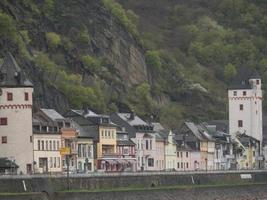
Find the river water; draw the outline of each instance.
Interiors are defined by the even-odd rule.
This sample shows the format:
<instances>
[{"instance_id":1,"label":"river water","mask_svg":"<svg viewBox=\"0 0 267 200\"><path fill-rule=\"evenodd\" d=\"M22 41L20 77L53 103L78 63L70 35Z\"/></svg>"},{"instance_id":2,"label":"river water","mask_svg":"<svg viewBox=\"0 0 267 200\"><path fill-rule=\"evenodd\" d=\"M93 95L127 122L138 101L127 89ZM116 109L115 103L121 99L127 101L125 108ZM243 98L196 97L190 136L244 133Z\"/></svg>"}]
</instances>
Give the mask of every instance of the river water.
<instances>
[{"instance_id":1,"label":"river water","mask_svg":"<svg viewBox=\"0 0 267 200\"><path fill-rule=\"evenodd\" d=\"M112 192L80 193L62 193L56 195L56 200L267 200L267 185L256 185L252 186L246 186L226 187L198 188L176 189L153 190L141 191L130 191L116 192Z\"/></svg>"}]
</instances>

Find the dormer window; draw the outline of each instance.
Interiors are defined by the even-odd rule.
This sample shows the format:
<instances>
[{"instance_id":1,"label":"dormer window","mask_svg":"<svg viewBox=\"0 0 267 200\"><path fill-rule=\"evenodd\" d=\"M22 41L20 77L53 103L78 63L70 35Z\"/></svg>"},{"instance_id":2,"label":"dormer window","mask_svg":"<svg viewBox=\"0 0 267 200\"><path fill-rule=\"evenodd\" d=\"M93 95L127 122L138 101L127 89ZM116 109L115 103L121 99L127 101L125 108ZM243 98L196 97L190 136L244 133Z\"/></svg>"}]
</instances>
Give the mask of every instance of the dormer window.
<instances>
[{"instance_id":1,"label":"dormer window","mask_svg":"<svg viewBox=\"0 0 267 200\"><path fill-rule=\"evenodd\" d=\"M12 101L13 99L13 93L9 92L7 94L7 101Z\"/></svg>"},{"instance_id":2,"label":"dormer window","mask_svg":"<svg viewBox=\"0 0 267 200\"><path fill-rule=\"evenodd\" d=\"M260 83L260 81L258 80L256 80L256 84L259 85Z\"/></svg>"}]
</instances>

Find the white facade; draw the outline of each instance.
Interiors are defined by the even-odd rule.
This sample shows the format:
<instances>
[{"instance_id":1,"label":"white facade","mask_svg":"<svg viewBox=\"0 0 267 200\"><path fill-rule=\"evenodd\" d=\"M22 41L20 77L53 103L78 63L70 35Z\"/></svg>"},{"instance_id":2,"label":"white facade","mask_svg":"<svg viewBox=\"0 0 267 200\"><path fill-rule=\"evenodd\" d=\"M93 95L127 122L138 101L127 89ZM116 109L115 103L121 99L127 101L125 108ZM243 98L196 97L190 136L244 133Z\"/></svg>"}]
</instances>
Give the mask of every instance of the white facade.
<instances>
[{"instance_id":1,"label":"white facade","mask_svg":"<svg viewBox=\"0 0 267 200\"><path fill-rule=\"evenodd\" d=\"M229 132L234 138L237 132L241 133L245 133L245 134L254 138L260 141L262 146L262 99L261 80L256 78L250 78L249 81L249 86L245 89L232 89L228 90L229 106Z\"/></svg>"},{"instance_id":2,"label":"white facade","mask_svg":"<svg viewBox=\"0 0 267 200\"><path fill-rule=\"evenodd\" d=\"M172 131L170 131L168 137L167 143L165 145L165 169L168 170L177 169L177 156L176 145L173 140L173 135Z\"/></svg>"},{"instance_id":3,"label":"white facade","mask_svg":"<svg viewBox=\"0 0 267 200\"><path fill-rule=\"evenodd\" d=\"M0 96L0 116L1 120L0 131L0 157L14 158L17 165L19 165L18 172L25 173L32 173L33 165L33 155L32 132L32 98L33 88L31 87L20 88L18 87L9 88L1 87L2 93ZM9 94L9 100L7 99Z\"/></svg>"},{"instance_id":4,"label":"white facade","mask_svg":"<svg viewBox=\"0 0 267 200\"><path fill-rule=\"evenodd\" d=\"M34 173L53 173L60 172L62 171L60 150L61 146L61 135L59 134L50 134L52 133L42 134L38 133L33 135L34 149L34 164L35 162L34 169Z\"/></svg>"},{"instance_id":5,"label":"white facade","mask_svg":"<svg viewBox=\"0 0 267 200\"><path fill-rule=\"evenodd\" d=\"M77 169L78 171L83 173L92 172L94 171L94 164L93 147L93 140L90 138L78 138L77 144L78 146L77 166Z\"/></svg>"}]
</instances>

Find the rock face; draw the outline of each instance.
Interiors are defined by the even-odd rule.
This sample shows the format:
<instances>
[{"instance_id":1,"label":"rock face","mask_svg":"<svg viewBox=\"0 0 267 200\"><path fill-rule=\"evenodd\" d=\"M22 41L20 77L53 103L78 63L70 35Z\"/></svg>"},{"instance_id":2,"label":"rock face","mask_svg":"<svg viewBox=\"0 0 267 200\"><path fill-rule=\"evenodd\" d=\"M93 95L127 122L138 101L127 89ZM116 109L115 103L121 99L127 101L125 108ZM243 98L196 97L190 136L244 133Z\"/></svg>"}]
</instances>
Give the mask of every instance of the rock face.
<instances>
[{"instance_id":1,"label":"rock face","mask_svg":"<svg viewBox=\"0 0 267 200\"><path fill-rule=\"evenodd\" d=\"M100 0L60 0L54 1L54 14L48 17L41 12L35 13L32 8L25 5L24 1L19 1L12 0L0 3L0 9L11 16L14 19L19 30L28 30L31 41L26 47L33 58L35 52L44 52L56 60L58 64L64 67L67 71L80 74L84 77L87 77L83 84L90 86L96 77L84 69L80 59L82 55L89 55L103 58L108 60L111 76L116 77L120 85L120 90L124 92L128 88L134 85L139 84L148 80L147 69L143 50L134 37L132 37L119 20L104 8ZM30 76L35 86L35 91L34 98L37 106L53 108L60 110L68 108L69 104L64 95L55 88L48 86L42 74L33 63L24 61L15 49L7 45L0 48L0 55L4 56L6 52L10 51L17 60L21 67L25 69ZM70 38L75 38L80 32L86 30L90 36L90 41L86 43L75 44L74 48L68 51L61 46L56 49L51 51L48 46L45 36L47 32L54 32L64 37ZM40 11L42 8L42 1L34 1ZM105 81L107 85L111 85L110 81L100 77Z\"/></svg>"}]
</instances>

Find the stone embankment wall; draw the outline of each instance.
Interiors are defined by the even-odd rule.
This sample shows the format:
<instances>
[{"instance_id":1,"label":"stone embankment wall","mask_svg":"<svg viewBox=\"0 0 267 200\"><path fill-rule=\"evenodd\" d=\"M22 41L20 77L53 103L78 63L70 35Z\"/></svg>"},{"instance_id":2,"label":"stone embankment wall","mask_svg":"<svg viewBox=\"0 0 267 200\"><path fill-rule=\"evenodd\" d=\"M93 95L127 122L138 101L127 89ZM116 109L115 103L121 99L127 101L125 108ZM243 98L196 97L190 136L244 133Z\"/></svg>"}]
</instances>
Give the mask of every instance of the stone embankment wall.
<instances>
[{"instance_id":1,"label":"stone embankment wall","mask_svg":"<svg viewBox=\"0 0 267 200\"><path fill-rule=\"evenodd\" d=\"M132 188L146 188L144 189L158 188L168 186L172 186L187 185L190 190L190 192L185 195L201 193L201 188L190 189L190 185L194 186L199 185L199 186L212 185L227 185L253 183L267 183L267 171L263 171L261 172L246 172L224 173L201 173L181 174L177 173L153 174L140 174L115 176L111 175L97 176L77 176L69 178L69 186L71 190L102 190L106 189L110 190L120 188L129 188L129 193L125 192L93 193L88 194L84 193L80 194L89 200L86 196L95 195L103 195L107 198L115 195L114 199L123 199L123 195L134 197L126 199L138 199L139 197L134 194L151 194L156 195L158 191L153 190L145 191L131 191ZM53 199L56 194L56 199L64 199L61 194L67 199L72 196L70 199L84 200L79 197L78 199L79 193L58 193L58 191L66 191L68 188L68 181L66 177L12 177L6 178L0 177L0 193L16 193L31 192L36 192L34 193L43 192L39 199ZM183 196L182 190L171 190L169 194L173 193L174 197L176 196L175 192L180 192ZM164 195L161 199L169 193L164 190L160 194ZM203 191L213 191L214 189L203 188ZM28 199L25 195L18 199ZM229 188L229 195L233 188ZM35 197L29 198L34 200L38 198ZM0 199L3 199L3 195L0 195ZM145 199L151 199L148 195ZM4 200L12 197L7 197ZM15 196L12 198L16 200Z\"/></svg>"}]
</instances>

